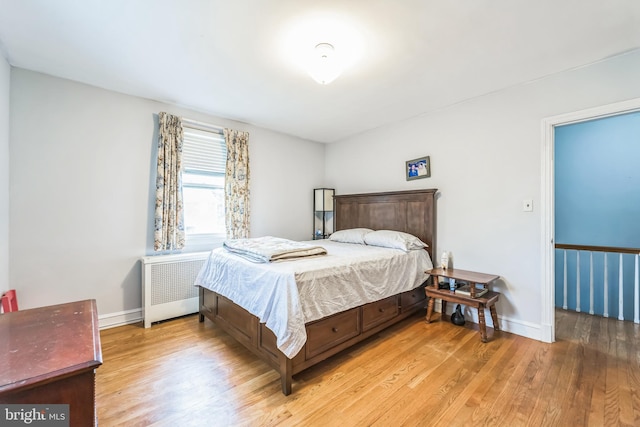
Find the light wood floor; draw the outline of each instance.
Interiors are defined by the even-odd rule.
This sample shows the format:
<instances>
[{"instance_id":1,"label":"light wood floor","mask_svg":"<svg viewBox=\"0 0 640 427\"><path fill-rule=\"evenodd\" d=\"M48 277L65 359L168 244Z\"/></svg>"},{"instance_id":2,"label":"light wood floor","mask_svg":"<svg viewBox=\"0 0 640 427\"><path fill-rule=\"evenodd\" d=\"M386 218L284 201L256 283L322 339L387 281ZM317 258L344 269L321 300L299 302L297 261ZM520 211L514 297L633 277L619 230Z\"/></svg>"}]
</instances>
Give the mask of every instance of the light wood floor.
<instances>
[{"instance_id":1,"label":"light wood floor","mask_svg":"<svg viewBox=\"0 0 640 427\"><path fill-rule=\"evenodd\" d=\"M547 344L497 331L489 343L481 344L477 330L438 321L426 324L422 316L412 317L357 346L295 376L291 396L282 396L278 375L208 321L200 324L195 315L159 324L145 330L140 323L101 331L104 364L97 370L97 407L100 426L270 426L396 426L403 425L438 426L479 425L502 426L640 426L640 328L632 323L561 311L557 311L557 343Z\"/></svg>"}]
</instances>

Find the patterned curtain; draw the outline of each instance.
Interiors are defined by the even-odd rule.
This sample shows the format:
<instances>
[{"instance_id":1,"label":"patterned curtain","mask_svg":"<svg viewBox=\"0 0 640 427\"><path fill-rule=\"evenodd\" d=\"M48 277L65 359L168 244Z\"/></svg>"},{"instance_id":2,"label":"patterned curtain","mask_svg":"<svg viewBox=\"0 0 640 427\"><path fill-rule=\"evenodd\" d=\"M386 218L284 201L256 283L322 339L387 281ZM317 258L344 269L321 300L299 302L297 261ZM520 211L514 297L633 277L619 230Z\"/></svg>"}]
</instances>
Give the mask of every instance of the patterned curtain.
<instances>
[{"instance_id":1,"label":"patterned curtain","mask_svg":"<svg viewBox=\"0 0 640 427\"><path fill-rule=\"evenodd\" d=\"M162 112L159 117L158 157L157 164L154 251L162 251L182 249L185 244L185 238L181 171L182 167L183 130L181 118Z\"/></svg>"},{"instance_id":2,"label":"patterned curtain","mask_svg":"<svg viewBox=\"0 0 640 427\"><path fill-rule=\"evenodd\" d=\"M227 149L227 156L225 180L225 198L226 214L225 218L227 238L245 238L249 237L249 221L250 217L249 200L249 183L250 179L248 142L250 133L228 129L224 129L224 133Z\"/></svg>"}]
</instances>

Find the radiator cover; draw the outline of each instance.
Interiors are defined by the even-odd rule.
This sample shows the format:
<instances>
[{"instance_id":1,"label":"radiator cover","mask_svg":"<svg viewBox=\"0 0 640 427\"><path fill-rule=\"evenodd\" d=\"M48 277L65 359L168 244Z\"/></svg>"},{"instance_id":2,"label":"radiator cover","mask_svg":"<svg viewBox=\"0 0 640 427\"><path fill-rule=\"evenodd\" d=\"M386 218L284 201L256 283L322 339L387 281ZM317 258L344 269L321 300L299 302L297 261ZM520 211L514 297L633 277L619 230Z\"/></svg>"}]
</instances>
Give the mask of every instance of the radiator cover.
<instances>
[{"instance_id":1,"label":"radiator cover","mask_svg":"<svg viewBox=\"0 0 640 427\"><path fill-rule=\"evenodd\" d=\"M142 258L142 292L144 327L148 328L155 322L198 312L198 290L194 283L201 268L210 252L198 252L186 254L150 256Z\"/></svg>"}]
</instances>

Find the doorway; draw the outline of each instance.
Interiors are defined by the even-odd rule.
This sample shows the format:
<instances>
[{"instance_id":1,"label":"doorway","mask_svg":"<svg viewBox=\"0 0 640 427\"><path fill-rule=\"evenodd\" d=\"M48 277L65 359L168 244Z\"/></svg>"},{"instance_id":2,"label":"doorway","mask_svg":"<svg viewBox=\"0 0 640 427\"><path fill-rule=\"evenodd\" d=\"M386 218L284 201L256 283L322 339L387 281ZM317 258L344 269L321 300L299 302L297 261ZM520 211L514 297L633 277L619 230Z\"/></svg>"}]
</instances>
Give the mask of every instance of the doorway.
<instances>
[{"instance_id":1,"label":"doorway","mask_svg":"<svg viewBox=\"0 0 640 427\"><path fill-rule=\"evenodd\" d=\"M542 125L543 134L542 173L542 186L541 209L543 222L542 233L542 274L541 297L542 305L541 328L541 340L547 342L555 342L555 208L554 204L555 194L554 160L555 144L555 128L559 126L573 124L612 116L640 111L640 99L632 100L552 117L543 120Z\"/></svg>"}]
</instances>

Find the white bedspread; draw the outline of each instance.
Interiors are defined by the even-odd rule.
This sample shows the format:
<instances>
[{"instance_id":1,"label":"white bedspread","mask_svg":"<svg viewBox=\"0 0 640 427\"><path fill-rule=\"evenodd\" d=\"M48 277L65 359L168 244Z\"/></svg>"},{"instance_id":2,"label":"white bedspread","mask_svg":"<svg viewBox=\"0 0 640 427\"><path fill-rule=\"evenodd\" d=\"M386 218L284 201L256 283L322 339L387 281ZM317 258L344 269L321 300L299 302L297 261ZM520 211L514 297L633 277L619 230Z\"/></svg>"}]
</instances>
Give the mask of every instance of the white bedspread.
<instances>
[{"instance_id":1,"label":"white bedspread","mask_svg":"<svg viewBox=\"0 0 640 427\"><path fill-rule=\"evenodd\" d=\"M254 263L228 252L221 248L213 250L194 283L216 292L228 298L260 319L277 336L277 346L287 357L292 358L298 353L306 341L305 323L325 317L363 304L380 300L392 295L415 288L429 277L423 272L433 267L426 250L417 250L406 253L402 250L321 240L313 242L327 250L326 256L299 259L280 263Z\"/></svg>"}]
</instances>

